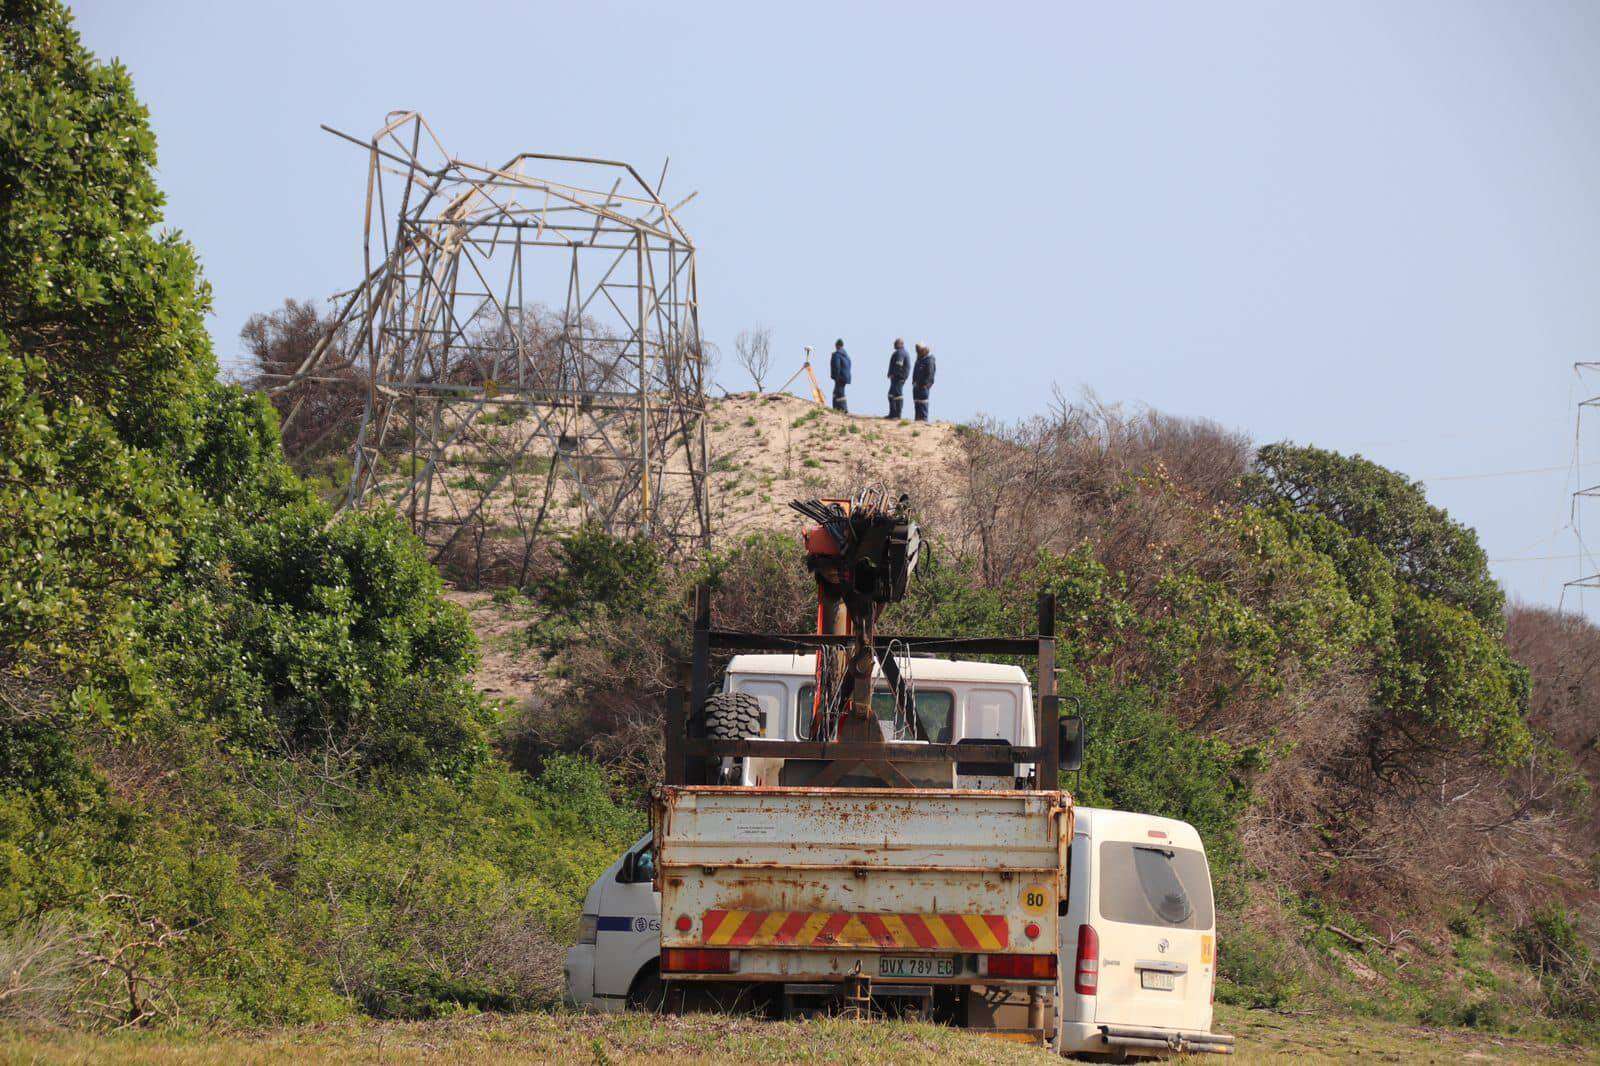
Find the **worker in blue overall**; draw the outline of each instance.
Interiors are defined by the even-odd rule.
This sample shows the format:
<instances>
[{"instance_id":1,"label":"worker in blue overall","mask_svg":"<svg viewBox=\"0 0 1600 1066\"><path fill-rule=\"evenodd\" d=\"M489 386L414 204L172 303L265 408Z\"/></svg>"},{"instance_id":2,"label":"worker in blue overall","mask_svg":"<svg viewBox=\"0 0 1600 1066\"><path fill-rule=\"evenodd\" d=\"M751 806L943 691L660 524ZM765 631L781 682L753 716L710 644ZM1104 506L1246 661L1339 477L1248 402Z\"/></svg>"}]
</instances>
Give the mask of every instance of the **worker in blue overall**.
<instances>
[{"instance_id":1,"label":"worker in blue overall","mask_svg":"<svg viewBox=\"0 0 1600 1066\"><path fill-rule=\"evenodd\" d=\"M929 398L935 377L936 363L931 351L931 347L925 344L918 344L916 348L917 354L912 375L914 414L915 420L925 422L929 420Z\"/></svg>"},{"instance_id":2,"label":"worker in blue overall","mask_svg":"<svg viewBox=\"0 0 1600 1066\"><path fill-rule=\"evenodd\" d=\"M910 375L911 367L911 359L905 348L903 340L896 338L887 369L889 382L887 419L903 419L903 386Z\"/></svg>"},{"instance_id":3,"label":"worker in blue overall","mask_svg":"<svg viewBox=\"0 0 1600 1066\"><path fill-rule=\"evenodd\" d=\"M846 397L846 388L851 382L851 359L844 346L844 342L840 338L836 343L830 362L830 376L833 382L832 407L837 411L848 413Z\"/></svg>"}]
</instances>

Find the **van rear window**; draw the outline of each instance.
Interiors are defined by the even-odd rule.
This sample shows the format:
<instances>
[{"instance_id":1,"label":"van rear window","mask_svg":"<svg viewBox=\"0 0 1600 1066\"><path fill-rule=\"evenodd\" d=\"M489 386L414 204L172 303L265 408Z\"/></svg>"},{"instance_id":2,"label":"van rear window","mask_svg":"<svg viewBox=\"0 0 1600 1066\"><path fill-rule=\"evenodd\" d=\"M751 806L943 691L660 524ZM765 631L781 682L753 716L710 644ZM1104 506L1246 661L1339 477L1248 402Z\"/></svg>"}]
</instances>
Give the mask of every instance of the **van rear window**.
<instances>
[{"instance_id":1,"label":"van rear window","mask_svg":"<svg viewBox=\"0 0 1600 1066\"><path fill-rule=\"evenodd\" d=\"M1112 841L1100 845L1100 914L1109 921L1184 929L1210 929L1215 921L1206 858L1198 850Z\"/></svg>"}]
</instances>

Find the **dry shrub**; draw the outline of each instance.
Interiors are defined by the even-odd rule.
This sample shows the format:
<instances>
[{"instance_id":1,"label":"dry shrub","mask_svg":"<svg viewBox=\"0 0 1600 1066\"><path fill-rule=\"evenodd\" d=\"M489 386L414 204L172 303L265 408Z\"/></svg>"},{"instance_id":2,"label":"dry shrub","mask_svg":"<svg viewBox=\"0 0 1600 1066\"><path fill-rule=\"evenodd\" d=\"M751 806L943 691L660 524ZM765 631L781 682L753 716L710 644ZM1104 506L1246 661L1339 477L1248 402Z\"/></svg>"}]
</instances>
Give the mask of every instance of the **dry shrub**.
<instances>
[{"instance_id":1,"label":"dry shrub","mask_svg":"<svg viewBox=\"0 0 1600 1066\"><path fill-rule=\"evenodd\" d=\"M0 932L0 1019L8 1023L47 1023L66 1019L71 992L85 977L81 937L69 922L57 916L48 916L41 919L22 921Z\"/></svg>"},{"instance_id":2,"label":"dry shrub","mask_svg":"<svg viewBox=\"0 0 1600 1066\"><path fill-rule=\"evenodd\" d=\"M1274 739L1273 756L1253 782L1256 801L1246 812L1240 828L1241 845L1247 859L1290 883L1304 887L1314 884L1331 857L1317 830L1331 801L1327 765L1356 739L1366 694L1366 682L1350 664L1328 669L1313 679L1290 678L1276 697L1242 702L1237 718L1218 732L1235 741L1266 738Z\"/></svg>"},{"instance_id":3,"label":"dry shrub","mask_svg":"<svg viewBox=\"0 0 1600 1066\"><path fill-rule=\"evenodd\" d=\"M801 563L803 549L798 537L773 533L753 537L729 551L716 568L716 590L712 600L713 626L735 630L781 632L809 631L815 627L817 597L815 581Z\"/></svg>"},{"instance_id":4,"label":"dry shrub","mask_svg":"<svg viewBox=\"0 0 1600 1066\"><path fill-rule=\"evenodd\" d=\"M1507 610L1507 643L1514 658L1530 669L1532 681L1529 722L1548 736L1557 747L1569 755L1591 788L1584 834L1591 848L1600 848L1600 629L1580 615L1517 603Z\"/></svg>"},{"instance_id":5,"label":"dry shrub","mask_svg":"<svg viewBox=\"0 0 1600 1066\"><path fill-rule=\"evenodd\" d=\"M951 552L974 561L982 581L995 588L1028 567L1042 548L1062 552L1093 538L1108 563L1163 540L1159 514L1142 508L1124 514L1120 540L1106 540L1105 514L1116 509L1138 477L1153 476L1181 488L1188 501L1208 506L1229 498L1251 455L1249 438L1208 421L1172 417L1148 410L1130 414L1087 393L1075 403L1057 392L1048 414L1009 425L982 418L962 432L963 453L957 475L945 491L918 498ZM1146 555L1132 573L1146 571Z\"/></svg>"},{"instance_id":6,"label":"dry shrub","mask_svg":"<svg viewBox=\"0 0 1600 1066\"><path fill-rule=\"evenodd\" d=\"M345 912L340 900L329 898L331 920L313 950L334 963L334 987L378 1015L419 1018L437 1011L439 999L510 1008L552 1004L560 997L565 946L507 887L476 911L421 899L380 921L369 920L362 912Z\"/></svg>"},{"instance_id":7,"label":"dry shrub","mask_svg":"<svg viewBox=\"0 0 1600 1066\"><path fill-rule=\"evenodd\" d=\"M462 528L444 527L448 543L440 536L434 536L429 546L437 557L434 562L446 579L460 589L474 590L523 586L543 566L548 566L548 542L540 539L536 529L524 536L520 530L493 527L480 516L465 523Z\"/></svg>"},{"instance_id":8,"label":"dry shrub","mask_svg":"<svg viewBox=\"0 0 1600 1066\"><path fill-rule=\"evenodd\" d=\"M352 440L366 398L366 378L357 367L345 365L350 338L349 326L338 326L335 314L323 312L314 301L285 300L282 309L251 315L239 333L249 360L245 384L250 388L263 389L284 385L323 338L332 335L330 353L315 376L271 397L282 419L293 412L294 418L282 431L284 453L299 465L320 454L344 448Z\"/></svg>"},{"instance_id":9,"label":"dry shrub","mask_svg":"<svg viewBox=\"0 0 1600 1066\"><path fill-rule=\"evenodd\" d=\"M1474 910L1524 922L1552 894L1565 899L1592 898L1594 887L1589 866L1596 848L1597 809L1592 790L1583 810L1573 802L1600 778L1600 757L1594 748L1600 719L1600 631L1581 618L1542 608L1515 606L1508 611L1507 643L1514 657L1530 669L1533 689L1528 720L1549 744L1523 763L1508 768L1495 765L1467 745L1440 745L1416 751L1398 776L1373 772L1372 741L1352 745L1327 763L1322 811L1337 834L1330 836L1330 856L1339 860L1329 886L1376 913L1421 912L1444 905L1449 898L1464 899Z\"/></svg>"}]
</instances>

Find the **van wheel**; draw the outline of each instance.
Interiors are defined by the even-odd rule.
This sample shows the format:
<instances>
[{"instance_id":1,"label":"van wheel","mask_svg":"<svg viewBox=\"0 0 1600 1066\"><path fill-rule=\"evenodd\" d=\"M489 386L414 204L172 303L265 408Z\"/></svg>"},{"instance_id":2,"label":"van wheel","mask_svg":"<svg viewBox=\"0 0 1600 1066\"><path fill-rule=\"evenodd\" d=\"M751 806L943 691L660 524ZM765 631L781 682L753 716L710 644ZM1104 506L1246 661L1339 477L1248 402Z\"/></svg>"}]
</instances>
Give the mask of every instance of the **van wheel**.
<instances>
[{"instance_id":1,"label":"van wheel","mask_svg":"<svg viewBox=\"0 0 1600 1066\"><path fill-rule=\"evenodd\" d=\"M762 736L764 732L764 713L756 697L747 693L733 692L723 692L711 696L706 702L704 709L704 723L707 736L716 739L736 740Z\"/></svg>"},{"instance_id":2,"label":"van wheel","mask_svg":"<svg viewBox=\"0 0 1600 1066\"><path fill-rule=\"evenodd\" d=\"M627 1005L632 1009L656 1013L664 1012L666 1001L666 987L660 976L658 966L652 963L637 975L630 987L627 997Z\"/></svg>"}]
</instances>

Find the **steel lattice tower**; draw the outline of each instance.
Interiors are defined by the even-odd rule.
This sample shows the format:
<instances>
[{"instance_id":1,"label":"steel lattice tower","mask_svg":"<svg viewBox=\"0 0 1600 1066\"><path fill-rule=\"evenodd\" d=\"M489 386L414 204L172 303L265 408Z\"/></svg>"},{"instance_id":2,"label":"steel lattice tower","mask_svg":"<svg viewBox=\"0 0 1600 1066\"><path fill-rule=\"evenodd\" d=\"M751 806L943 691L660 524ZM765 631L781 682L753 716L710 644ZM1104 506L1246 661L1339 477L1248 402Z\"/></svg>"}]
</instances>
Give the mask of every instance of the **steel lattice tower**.
<instances>
[{"instance_id":1,"label":"steel lattice tower","mask_svg":"<svg viewBox=\"0 0 1600 1066\"><path fill-rule=\"evenodd\" d=\"M1570 520L1577 539L1580 576L1563 587L1563 600L1567 590L1576 590L1581 611L1584 590L1600 589L1600 554L1585 541L1584 517L1600 517L1600 509L1594 501L1600 500L1600 484L1586 485L1583 479L1573 494ZM1600 427L1594 424L1600 417L1600 395L1588 395L1600 381L1600 362L1580 362L1573 365L1582 391L1577 409L1574 450L1574 468L1581 479L1586 457L1585 443L1600 438Z\"/></svg>"}]
</instances>

